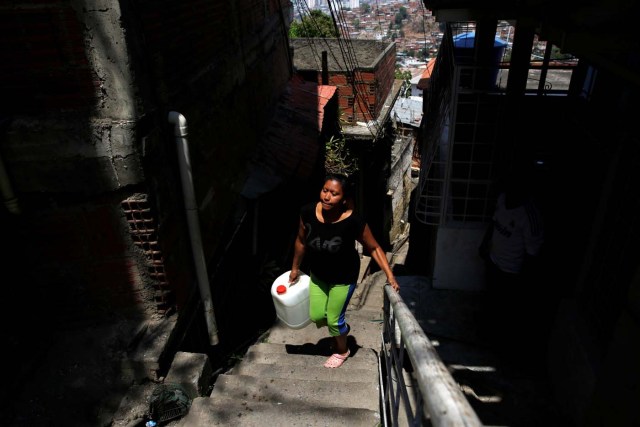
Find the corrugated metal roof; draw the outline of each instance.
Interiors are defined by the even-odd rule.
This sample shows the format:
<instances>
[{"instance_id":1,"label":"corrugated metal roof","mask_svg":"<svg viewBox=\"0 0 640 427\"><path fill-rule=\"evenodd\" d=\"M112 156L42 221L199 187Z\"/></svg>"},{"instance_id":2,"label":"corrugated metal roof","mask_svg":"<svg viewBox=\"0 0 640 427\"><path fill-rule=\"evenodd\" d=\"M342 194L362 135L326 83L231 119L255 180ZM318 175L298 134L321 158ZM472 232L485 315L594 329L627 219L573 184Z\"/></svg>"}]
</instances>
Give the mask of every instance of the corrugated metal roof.
<instances>
[{"instance_id":1,"label":"corrugated metal roof","mask_svg":"<svg viewBox=\"0 0 640 427\"><path fill-rule=\"evenodd\" d=\"M273 119L251 163L251 172L241 194L248 198L255 198L274 189L281 183L288 180L308 179L316 164L321 146L319 139L323 124L325 107L331 98L336 96L336 88L332 86L323 86L294 77L289 83L277 106Z\"/></svg>"},{"instance_id":2,"label":"corrugated metal roof","mask_svg":"<svg viewBox=\"0 0 640 427\"><path fill-rule=\"evenodd\" d=\"M423 116L423 99L420 97L410 97L406 98L398 98L396 101L392 110L392 118L406 125L409 125L415 127L419 127Z\"/></svg>"}]
</instances>

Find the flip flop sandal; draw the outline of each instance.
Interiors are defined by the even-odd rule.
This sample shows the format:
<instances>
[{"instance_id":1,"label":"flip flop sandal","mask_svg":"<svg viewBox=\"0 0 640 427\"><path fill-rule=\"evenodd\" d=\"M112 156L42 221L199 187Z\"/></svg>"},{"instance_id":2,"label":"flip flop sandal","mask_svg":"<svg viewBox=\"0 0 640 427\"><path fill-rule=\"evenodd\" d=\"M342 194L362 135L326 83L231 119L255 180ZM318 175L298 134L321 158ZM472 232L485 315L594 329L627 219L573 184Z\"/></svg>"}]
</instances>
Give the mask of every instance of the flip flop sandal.
<instances>
[{"instance_id":1,"label":"flip flop sandal","mask_svg":"<svg viewBox=\"0 0 640 427\"><path fill-rule=\"evenodd\" d=\"M346 355L342 355L338 353L332 354L327 360L324 365L324 367L329 368L336 368L340 367L349 356L350 354L350 350L348 350Z\"/></svg>"}]
</instances>

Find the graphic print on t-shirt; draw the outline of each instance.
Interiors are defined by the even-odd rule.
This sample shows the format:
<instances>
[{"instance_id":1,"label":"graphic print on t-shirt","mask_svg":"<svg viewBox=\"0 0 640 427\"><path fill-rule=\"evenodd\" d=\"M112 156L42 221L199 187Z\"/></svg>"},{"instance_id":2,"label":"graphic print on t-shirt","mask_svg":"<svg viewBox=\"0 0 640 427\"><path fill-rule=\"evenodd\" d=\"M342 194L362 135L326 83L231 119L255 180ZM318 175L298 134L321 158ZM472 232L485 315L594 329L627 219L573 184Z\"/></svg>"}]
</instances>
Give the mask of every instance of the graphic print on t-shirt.
<instances>
[{"instance_id":1,"label":"graphic print on t-shirt","mask_svg":"<svg viewBox=\"0 0 640 427\"><path fill-rule=\"evenodd\" d=\"M308 246L318 251L325 251L331 253L336 253L340 250L342 242L342 238L339 236L335 236L329 239L323 241L320 236L319 236L309 241ZM311 224L306 224L306 228L309 230L308 235L312 234L311 233Z\"/></svg>"}]
</instances>

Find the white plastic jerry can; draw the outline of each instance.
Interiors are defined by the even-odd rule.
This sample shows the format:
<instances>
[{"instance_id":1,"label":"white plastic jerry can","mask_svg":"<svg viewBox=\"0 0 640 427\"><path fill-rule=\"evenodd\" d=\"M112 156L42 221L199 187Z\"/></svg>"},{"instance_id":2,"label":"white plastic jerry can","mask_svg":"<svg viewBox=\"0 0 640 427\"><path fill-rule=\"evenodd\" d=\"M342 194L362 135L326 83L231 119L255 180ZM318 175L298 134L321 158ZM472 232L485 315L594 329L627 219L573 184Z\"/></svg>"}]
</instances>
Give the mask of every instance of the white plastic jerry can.
<instances>
[{"instance_id":1,"label":"white plastic jerry can","mask_svg":"<svg viewBox=\"0 0 640 427\"><path fill-rule=\"evenodd\" d=\"M288 284L290 271L287 271L276 279L273 283L271 289L271 294L273 299L277 317L289 327L293 329L300 329L308 325L311 321L309 315L309 287L310 277L300 271L299 277L297 282L293 284Z\"/></svg>"}]
</instances>

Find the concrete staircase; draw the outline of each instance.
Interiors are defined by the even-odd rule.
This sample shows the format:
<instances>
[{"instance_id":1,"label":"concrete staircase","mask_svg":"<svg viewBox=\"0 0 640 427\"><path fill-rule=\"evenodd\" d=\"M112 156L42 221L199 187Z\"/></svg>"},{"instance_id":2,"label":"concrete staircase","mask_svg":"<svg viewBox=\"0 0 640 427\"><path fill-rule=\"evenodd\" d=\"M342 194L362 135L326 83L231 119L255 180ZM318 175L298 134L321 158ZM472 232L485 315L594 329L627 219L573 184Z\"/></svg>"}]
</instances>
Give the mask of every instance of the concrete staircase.
<instances>
[{"instance_id":1,"label":"concrete staircase","mask_svg":"<svg viewBox=\"0 0 640 427\"><path fill-rule=\"evenodd\" d=\"M348 343L351 355L341 368L333 369L323 367L323 363L331 353L330 342L326 328L317 329L313 323L299 330L291 329L278 320L270 330L256 343L250 347L240 362L227 372L218 376L210 395L193 399L188 413L176 425L180 427L191 427L207 425L263 426L268 425L307 426L381 426L379 370L378 357L381 344L382 322L382 288L385 282L384 274L377 273L365 278L358 286L347 312L347 321L351 327Z\"/></svg>"}]
</instances>

